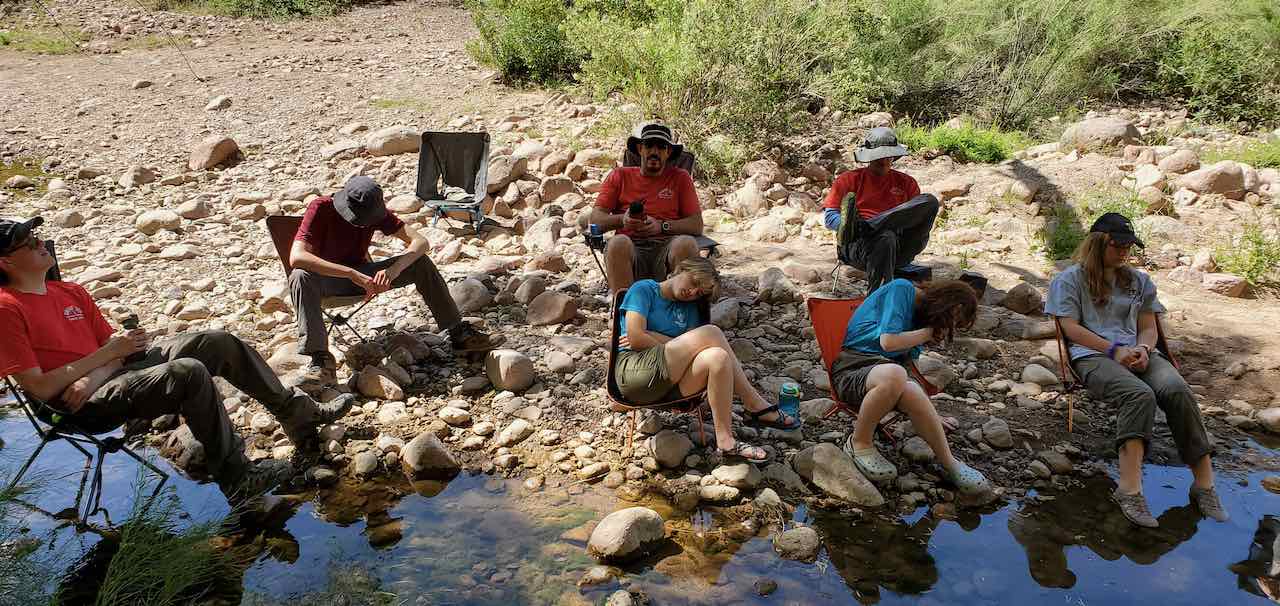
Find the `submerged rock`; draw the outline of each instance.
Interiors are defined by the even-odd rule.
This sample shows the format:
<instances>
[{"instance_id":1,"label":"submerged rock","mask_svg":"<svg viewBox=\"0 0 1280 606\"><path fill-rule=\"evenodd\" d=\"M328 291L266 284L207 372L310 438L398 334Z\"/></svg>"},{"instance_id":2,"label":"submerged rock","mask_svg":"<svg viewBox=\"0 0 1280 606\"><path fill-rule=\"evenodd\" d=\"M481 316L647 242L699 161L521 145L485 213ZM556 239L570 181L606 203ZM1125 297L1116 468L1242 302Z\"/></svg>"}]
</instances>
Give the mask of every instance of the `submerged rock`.
<instances>
[{"instance_id":1,"label":"submerged rock","mask_svg":"<svg viewBox=\"0 0 1280 606\"><path fill-rule=\"evenodd\" d=\"M611 513L600 522L592 532L588 542L588 553L599 562L614 561L622 562L643 556L665 540L664 520L656 511L643 507L632 507Z\"/></svg>"},{"instance_id":2,"label":"submerged rock","mask_svg":"<svg viewBox=\"0 0 1280 606\"><path fill-rule=\"evenodd\" d=\"M774 541L775 550L785 559L805 561L812 561L817 557L821 544L818 533L812 527L797 527L777 535Z\"/></svg>"},{"instance_id":3,"label":"submerged rock","mask_svg":"<svg viewBox=\"0 0 1280 606\"><path fill-rule=\"evenodd\" d=\"M407 474L416 479L444 479L451 478L460 471L460 465L450 452L433 432L426 431L416 437L400 449L400 457Z\"/></svg>"}]
</instances>

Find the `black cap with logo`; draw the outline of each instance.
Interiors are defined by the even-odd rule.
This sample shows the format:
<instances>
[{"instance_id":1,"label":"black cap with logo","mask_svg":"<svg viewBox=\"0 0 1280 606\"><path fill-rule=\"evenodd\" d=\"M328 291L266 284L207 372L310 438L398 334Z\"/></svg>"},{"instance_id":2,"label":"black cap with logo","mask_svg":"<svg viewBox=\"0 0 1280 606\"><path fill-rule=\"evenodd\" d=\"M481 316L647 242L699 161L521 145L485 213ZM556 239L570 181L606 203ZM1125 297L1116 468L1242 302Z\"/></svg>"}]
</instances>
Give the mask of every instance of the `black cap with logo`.
<instances>
[{"instance_id":1,"label":"black cap with logo","mask_svg":"<svg viewBox=\"0 0 1280 606\"><path fill-rule=\"evenodd\" d=\"M32 232L45 222L42 217L36 217L31 219L23 221L4 219L0 219L0 255L8 255L25 242Z\"/></svg>"}]
</instances>

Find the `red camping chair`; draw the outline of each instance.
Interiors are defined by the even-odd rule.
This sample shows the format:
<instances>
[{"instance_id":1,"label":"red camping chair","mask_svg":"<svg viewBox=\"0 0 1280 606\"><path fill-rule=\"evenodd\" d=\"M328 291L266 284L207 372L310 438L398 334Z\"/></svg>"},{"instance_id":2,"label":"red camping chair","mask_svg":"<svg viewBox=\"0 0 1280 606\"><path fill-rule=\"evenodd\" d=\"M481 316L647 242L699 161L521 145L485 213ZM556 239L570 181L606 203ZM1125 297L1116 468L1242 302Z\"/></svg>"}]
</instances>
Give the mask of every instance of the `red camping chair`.
<instances>
[{"instance_id":1,"label":"red camping chair","mask_svg":"<svg viewBox=\"0 0 1280 606\"><path fill-rule=\"evenodd\" d=\"M1053 316L1059 356L1059 373L1062 379L1068 406L1068 433L1073 430L1073 418L1074 400L1071 394L1077 387L1083 384L1083 380L1079 377L1070 363L1069 346L1069 341L1066 337L1058 316ZM1156 314L1156 320L1157 336L1156 349L1165 356L1176 369L1181 370L1180 364L1169 348L1162 320L1161 314Z\"/></svg>"},{"instance_id":2,"label":"red camping chair","mask_svg":"<svg viewBox=\"0 0 1280 606\"><path fill-rule=\"evenodd\" d=\"M856 418L857 409L841 400L836 391L831 371L832 366L841 349L849 321L856 310L866 298L846 299L827 299L811 298L806 301L824 367L828 375L830 395L834 403L822 418L828 418L839 412L844 412ZM912 360L908 358L905 366L910 376L919 383L931 398L940 391L922 375Z\"/></svg>"},{"instance_id":3,"label":"red camping chair","mask_svg":"<svg viewBox=\"0 0 1280 606\"><path fill-rule=\"evenodd\" d=\"M674 400L643 405L629 402L622 394L616 380L615 369L616 354L621 336L620 325L623 315L621 308L627 289L620 289L614 296L610 320L611 331L606 378L607 394L614 412L629 412L629 432L627 438L628 449L632 447L636 426L636 411L641 410L660 410L679 414L696 413L699 441L704 447L707 443L704 434L702 408L705 398L705 390ZM709 302L704 299L699 302L699 327L710 322Z\"/></svg>"}]
</instances>

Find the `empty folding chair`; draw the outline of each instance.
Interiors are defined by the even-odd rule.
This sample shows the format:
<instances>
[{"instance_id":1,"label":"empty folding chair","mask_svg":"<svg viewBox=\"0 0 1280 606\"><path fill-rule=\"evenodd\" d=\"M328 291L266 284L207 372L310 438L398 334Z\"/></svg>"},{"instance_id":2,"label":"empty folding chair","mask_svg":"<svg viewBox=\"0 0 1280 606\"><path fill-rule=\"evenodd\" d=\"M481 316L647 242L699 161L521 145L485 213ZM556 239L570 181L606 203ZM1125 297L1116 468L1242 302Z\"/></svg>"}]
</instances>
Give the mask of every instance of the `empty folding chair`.
<instances>
[{"instance_id":1,"label":"empty folding chair","mask_svg":"<svg viewBox=\"0 0 1280 606\"><path fill-rule=\"evenodd\" d=\"M434 214L433 225L441 218L447 217L452 213L463 214L478 234L484 219L483 202L487 195L487 174L490 137L486 132L424 132L420 146L416 190L416 194ZM462 194L450 198L447 188L456 188L462 190Z\"/></svg>"}]
</instances>

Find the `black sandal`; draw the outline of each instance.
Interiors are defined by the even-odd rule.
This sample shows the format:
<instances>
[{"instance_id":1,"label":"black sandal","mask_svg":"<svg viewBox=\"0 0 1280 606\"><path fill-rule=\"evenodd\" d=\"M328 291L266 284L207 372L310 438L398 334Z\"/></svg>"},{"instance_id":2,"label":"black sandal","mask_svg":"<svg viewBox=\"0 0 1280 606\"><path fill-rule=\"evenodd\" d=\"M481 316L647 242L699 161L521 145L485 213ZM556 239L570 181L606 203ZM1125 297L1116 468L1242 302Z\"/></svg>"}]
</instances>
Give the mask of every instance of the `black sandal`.
<instances>
[{"instance_id":1,"label":"black sandal","mask_svg":"<svg viewBox=\"0 0 1280 606\"><path fill-rule=\"evenodd\" d=\"M723 457L731 457L740 458L750 462L760 463L768 460L769 456L767 451L760 447L748 444L742 441L735 441L735 445L728 449L723 449L717 448L718 453ZM761 453L761 457L753 457L748 455L749 452L757 452Z\"/></svg>"},{"instance_id":2,"label":"black sandal","mask_svg":"<svg viewBox=\"0 0 1280 606\"><path fill-rule=\"evenodd\" d=\"M743 413L747 418L745 424L773 428L788 431L796 429L802 426L802 422L799 418L794 418L779 409L779 406L775 404L759 411L753 411L747 410L744 405ZM759 417L776 412L779 416L773 420L764 420ZM783 420L791 419L792 423L784 423Z\"/></svg>"}]
</instances>

